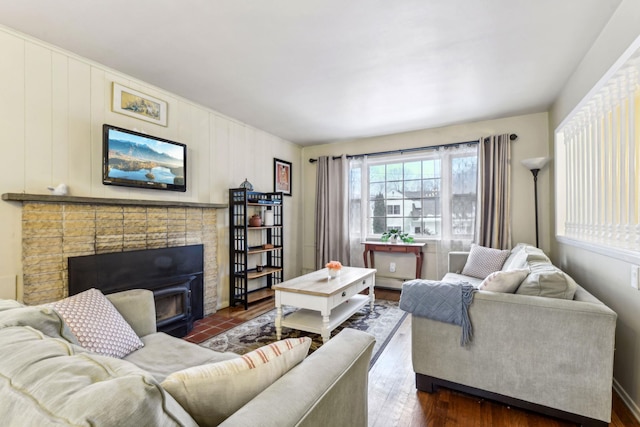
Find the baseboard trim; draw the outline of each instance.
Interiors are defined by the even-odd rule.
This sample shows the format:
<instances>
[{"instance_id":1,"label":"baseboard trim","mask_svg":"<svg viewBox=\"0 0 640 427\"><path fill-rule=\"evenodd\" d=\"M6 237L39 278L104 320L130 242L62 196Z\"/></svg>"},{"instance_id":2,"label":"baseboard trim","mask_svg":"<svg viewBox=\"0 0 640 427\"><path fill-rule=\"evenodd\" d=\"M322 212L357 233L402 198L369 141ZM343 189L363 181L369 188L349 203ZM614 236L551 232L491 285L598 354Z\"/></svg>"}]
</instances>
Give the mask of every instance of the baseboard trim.
<instances>
[{"instance_id":1,"label":"baseboard trim","mask_svg":"<svg viewBox=\"0 0 640 427\"><path fill-rule=\"evenodd\" d=\"M640 422L640 408L632 399L627 393L624 389L614 377L613 382L613 388L615 392L619 395L623 402L628 408L637 421Z\"/></svg>"}]
</instances>

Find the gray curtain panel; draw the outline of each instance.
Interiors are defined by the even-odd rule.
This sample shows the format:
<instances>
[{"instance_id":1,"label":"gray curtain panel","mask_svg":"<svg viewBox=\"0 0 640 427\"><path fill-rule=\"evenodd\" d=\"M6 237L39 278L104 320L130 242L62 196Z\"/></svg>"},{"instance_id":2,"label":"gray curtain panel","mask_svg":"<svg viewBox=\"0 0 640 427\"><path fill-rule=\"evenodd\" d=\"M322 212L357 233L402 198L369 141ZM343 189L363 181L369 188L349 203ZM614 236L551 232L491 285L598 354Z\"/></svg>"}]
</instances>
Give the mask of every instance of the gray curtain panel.
<instances>
[{"instance_id":1,"label":"gray curtain panel","mask_svg":"<svg viewBox=\"0 0 640 427\"><path fill-rule=\"evenodd\" d=\"M322 156L318 158L317 167L315 229L316 255L316 269L324 268L325 264L332 260L340 261L344 265L350 265L349 220L349 202L348 191L349 163L344 154L341 158L334 159L330 156Z\"/></svg>"},{"instance_id":2,"label":"gray curtain panel","mask_svg":"<svg viewBox=\"0 0 640 427\"><path fill-rule=\"evenodd\" d=\"M480 245L493 248L504 249L511 249L511 227L510 192L511 174L510 159L511 145L508 133L481 139L479 143L478 158L478 210L475 241Z\"/></svg>"}]
</instances>

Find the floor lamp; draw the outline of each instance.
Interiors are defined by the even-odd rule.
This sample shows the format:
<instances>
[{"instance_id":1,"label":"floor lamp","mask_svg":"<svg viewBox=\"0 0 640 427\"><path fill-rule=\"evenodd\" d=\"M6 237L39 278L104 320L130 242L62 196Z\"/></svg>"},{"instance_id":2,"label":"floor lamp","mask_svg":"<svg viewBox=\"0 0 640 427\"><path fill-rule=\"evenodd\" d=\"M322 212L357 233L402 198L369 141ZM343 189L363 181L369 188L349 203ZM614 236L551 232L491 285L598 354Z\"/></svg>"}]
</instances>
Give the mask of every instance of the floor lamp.
<instances>
[{"instance_id":1,"label":"floor lamp","mask_svg":"<svg viewBox=\"0 0 640 427\"><path fill-rule=\"evenodd\" d=\"M549 157L538 157L536 158L531 158L522 160L521 163L531 171L533 176L534 184L534 191L535 213L535 223L536 243L536 247L539 247L538 215L538 207L537 184L537 176L539 171L546 165L549 160Z\"/></svg>"}]
</instances>

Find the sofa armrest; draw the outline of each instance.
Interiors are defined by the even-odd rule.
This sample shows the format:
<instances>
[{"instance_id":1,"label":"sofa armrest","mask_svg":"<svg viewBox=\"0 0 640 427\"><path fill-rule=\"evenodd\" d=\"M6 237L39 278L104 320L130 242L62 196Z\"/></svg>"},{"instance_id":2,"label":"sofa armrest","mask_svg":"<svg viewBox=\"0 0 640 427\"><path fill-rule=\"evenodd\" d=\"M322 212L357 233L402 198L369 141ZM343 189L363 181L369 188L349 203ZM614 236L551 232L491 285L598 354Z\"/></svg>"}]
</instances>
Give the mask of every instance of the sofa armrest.
<instances>
[{"instance_id":1,"label":"sofa armrest","mask_svg":"<svg viewBox=\"0 0 640 427\"><path fill-rule=\"evenodd\" d=\"M156 332L156 319L155 302L152 291L143 289L134 289L106 295L106 296L130 325L138 336L142 337Z\"/></svg>"},{"instance_id":2,"label":"sofa armrest","mask_svg":"<svg viewBox=\"0 0 640 427\"><path fill-rule=\"evenodd\" d=\"M465 266L467 259L469 255L469 252L454 251L448 253L448 272L460 274Z\"/></svg>"},{"instance_id":3,"label":"sofa armrest","mask_svg":"<svg viewBox=\"0 0 640 427\"><path fill-rule=\"evenodd\" d=\"M259 425L265 427L296 426L342 426L363 427L367 426L368 408L368 370L375 339L367 333L352 329L344 329L303 361L222 423L221 427L239 427Z\"/></svg>"}]
</instances>

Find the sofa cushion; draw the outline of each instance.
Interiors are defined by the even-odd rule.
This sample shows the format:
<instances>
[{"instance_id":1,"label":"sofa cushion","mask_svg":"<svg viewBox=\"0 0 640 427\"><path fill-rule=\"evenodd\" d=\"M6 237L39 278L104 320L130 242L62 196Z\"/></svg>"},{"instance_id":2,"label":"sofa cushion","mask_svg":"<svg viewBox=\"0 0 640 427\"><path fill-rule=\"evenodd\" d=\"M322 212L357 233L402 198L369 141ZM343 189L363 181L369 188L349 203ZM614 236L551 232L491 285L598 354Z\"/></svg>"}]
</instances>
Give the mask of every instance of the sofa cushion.
<instances>
[{"instance_id":1,"label":"sofa cushion","mask_svg":"<svg viewBox=\"0 0 640 427\"><path fill-rule=\"evenodd\" d=\"M29 326L12 326L0 328L0 413L2 417L2 425L23 426L50 426L54 425L95 426L196 426L195 422L177 402L147 373L132 364L117 358L101 356L90 352L61 338L52 338Z\"/></svg>"},{"instance_id":2,"label":"sofa cushion","mask_svg":"<svg viewBox=\"0 0 640 427\"><path fill-rule=\"evenodd\" d=\"M509 256L502 266L503 271L525 268L528 262L535 261L550 262L550 261L546 254L540 249L531 245L522 243L518 243L511 251Z\"/></svg>"},{"instance_id":3,"label":"sofa cushion","mask_svg":"<svg viewBox=\"0 0 640 427\"><path fill-rule=\"evenodd\" d=\"M442 282L453 283L465 282L477 287L481 284L483 279L478 278L455 273L446 273L444 277L441 280Z\"/></svg>"},{"instance_id":4,"label":"sofa cushion","mask_svg":"<svg viewBox=\"0 0 640 427\"><path fill-rule=\"evenodd\" d=\"M97 354L121 358L133 351L143 346L142 342L122 316L113 305L99 290L93 288L83 292L48 305L60 314L78 340L81 346Z\"/></svg>"},{"instance_id":5,"label":"sofa cushion","mask_svg":"<svg viewBox=\"0 0 640 427\"><path fill-rule=\"evenodd\" d=\"M511 249L511 251L509 255L503 264L502 269L505 271L516 268L520 268L524 266L524 264L519 267L514 267L514 261L517 257L521 255L523 247L526 245L522 243L518 243L515 247Z\"/></svg>"},{"instance_id":6,"label":"sofa cushion","mask_svg":"<svg viewBox=\"0 0 640 427\"><path fill-rule=\"evenodd\" d=\"M312 340L306 336L302 338L288 339L264 346L238 358L216 363L193 367L170 375L162 382L162 386L184 407L201 426L216 426L243 406L306 357ZM274 404L286 404L286 402L274 402Z\"/></svg>"},{"instance_id":7,"label":"sofa cushion","mask_svg":"<svg viewBox=\"0 0 640 427\"><path fill-rule=\"evenodd\" d=\"M56 311L49 307L43 306L25 306L13 300L0 300L0 328L12 326L28 326L38 330L49 337L62 338L71 343L78 345L77 339L63 320Z\"/></svg>"},{"instance_id":8,"label":"sofa cushion","mask_svg":"<svg viewBox=\"0 0 640 427\"><path fill-rule=\"evenodd\" d=\"M516 294L546 297L550 298L573 299L575 293L577 288L577 284L571 277L555 266L547 262L538 261L528 263L530 270L529 274L517 289Z\"/></svg>"},{"instance_id":9,"label":"sofa cushion","mask_svg":"<svg viewBox=\"0 0 640 427\"><path fill-rule=\"evenodd\" d=\"M187 341L161 332L158 332L141 337L145 346L127 355L124 359L143 369L153 375L157 381L161 382L172 373L195 366L213 363L240 357L237 353L225 352L218 352Z\"/></svg>"},{"instance_id":10,"label":"sofa cushion","mask_svg":"<svg viewBox=\"0 0 640 427\"><path fill-rule=\"evenodd\" d=\"M502 250L480 246L476 244L472 244L468 258L462 271L462 274L482 279L486 278L490 274L501 269L507 258L510 254L510 250Z\"/></svg>"},{"instance_id":11,"label":"sofa cushion","mask_svg":"<svg viewBox=\"0 0 640 427\"><path fill-rule=\"evenodd\" d=\"M529 273L529 268L525 269L518 269L506 271L497 271L486 277L478 287L479 290L507 293L513 293L517 290L521 283L527 276Z\"/></svg>"}]
</instances>

